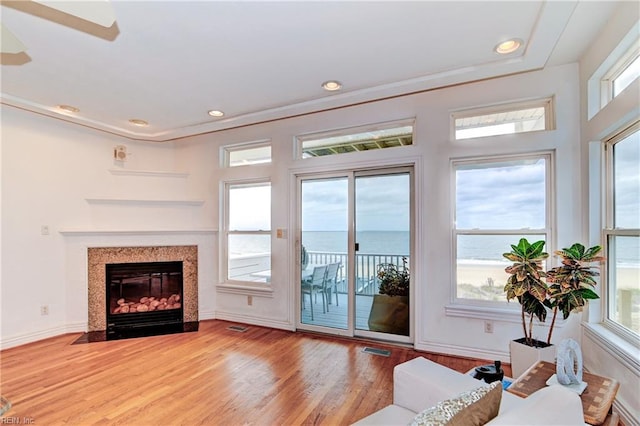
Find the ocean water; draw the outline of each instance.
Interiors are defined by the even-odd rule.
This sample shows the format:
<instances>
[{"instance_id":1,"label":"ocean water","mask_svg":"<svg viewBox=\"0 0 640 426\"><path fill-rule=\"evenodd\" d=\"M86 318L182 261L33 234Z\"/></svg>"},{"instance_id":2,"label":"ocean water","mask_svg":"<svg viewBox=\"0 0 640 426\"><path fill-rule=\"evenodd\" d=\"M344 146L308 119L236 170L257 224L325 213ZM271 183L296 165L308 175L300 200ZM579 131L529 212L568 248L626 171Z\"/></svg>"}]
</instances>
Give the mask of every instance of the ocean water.
<instances>
[{"instance_id":1,"label":"ocean water","mask_svg":"<svg viewBox=\"0 0 640 426\"><path fill-rule=\"evenodd\" d=\"M363 231L356 234L356 241L359 245L359 249L358 254L382 254L409 255L410 251L410 236L409 232L395 231ZM331 252L338 253L346 253L348 248L347 233L335 231L336 232L303 232L302 237L302 242L309 251Z\"/></svg>"},{"instance_id":2,"label":"ocean water","mask_svg":"<svg viewBox=\"0 0 640 426\"><path fill-rule=\"evenodd\" d=\"M490 236L478 235L460 235L457 241L457 257L467 263L510 262L503 258L502 254L511 251L511 244L516 245L520 237L509 235ZM409 255L410 239L409 232L381 231L366 231L357 233L356 239L360 246L359 254L396 254ZM346 252L347 244L347 232L303 232L303 243L309 251ZM618 240L617 250L617 264L627 266L638 266L640 262L640 238L623 238ZM527 236L528 241L532 242L543 239L543 235L537 236ZM552 260L555 255L546 249Z\"/></svg>"},{"instance_id":3,"label":"ocean water","mask_svg":"<svg viewBox=\"0 0 640 426\"><path fill-rule=\"evenodd\" d=\"M509 263L501 254L511 250L511 244L517 244L519 237L509 236L482 236L460 235L456 247L459 261L466 263ZM359 245L358 254L391 254L408 256L410 252L410 232L394 231L365 231L357 233L356 239ZM333 232L303 232L302 241L307 250L317 252L347 253L347 233L338 231ZM616 261L619 266L636 267L640 266L640 238L623 238L618 240L616 249L617 257ZM249 253L261 253L268 252L270 241L268 237L260 236L243 236L234 241L234 251ZM542 239L542 236L530 236L526 238L531 242ZM549 253L554 265L554 255Z\"/></svg>"}]
</instances>

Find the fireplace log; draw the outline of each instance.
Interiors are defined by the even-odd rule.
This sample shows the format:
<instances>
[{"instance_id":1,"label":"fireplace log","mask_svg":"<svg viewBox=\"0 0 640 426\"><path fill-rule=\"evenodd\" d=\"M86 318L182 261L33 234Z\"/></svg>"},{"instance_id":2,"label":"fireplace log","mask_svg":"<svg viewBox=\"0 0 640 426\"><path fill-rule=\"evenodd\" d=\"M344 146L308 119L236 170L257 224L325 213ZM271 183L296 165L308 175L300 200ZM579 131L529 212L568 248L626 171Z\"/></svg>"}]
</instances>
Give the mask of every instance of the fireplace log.
<instances>
[{"instance_id":1,"label":"fireplace log","mask_svg":"<svg viewBox=\"0 0 640 426\"><path fill-rule=\"evenodd\" d=\"M168 298L163 297L159 299L153 296L140 298L139 302L127 301L126 299L122 298L117 301L118 306L112 310L112 314L145 312L159 310L181 309L181 304L180 302L181 298L179 294L173 294Z\"/></svg>"}]
</instances>

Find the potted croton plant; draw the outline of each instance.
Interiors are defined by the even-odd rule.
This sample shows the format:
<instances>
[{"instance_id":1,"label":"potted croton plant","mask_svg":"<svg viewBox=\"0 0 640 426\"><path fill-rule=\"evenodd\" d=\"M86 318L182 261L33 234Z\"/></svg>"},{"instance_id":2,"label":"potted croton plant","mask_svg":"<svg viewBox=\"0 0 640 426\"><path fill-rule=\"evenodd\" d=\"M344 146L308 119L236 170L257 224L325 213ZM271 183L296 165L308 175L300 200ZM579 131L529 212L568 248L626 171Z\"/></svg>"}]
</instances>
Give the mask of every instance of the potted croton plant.
<instances>
[{"instance_id":1,"label":"potted croton plant","mask_svg":"<svg viewBox=\"0 0 640 426\"><path fill-rule=\"evenodd\" d=\"M595 278L600 273L587 263L602 262L605 258L599 255L603 247L597 245L587 249L581 244L575 242L571 247L556 251L553 253L561 257L561 265L553 268L547 272L546 280L549 284L548 293L550 304L553 310L553 316L546 343L550 343L555 322L558 311L562 312L563 319L567 319L572 312L580 312L589 300L600 298L593 290L596 284Z\"/></svg>"},{"instance_id":2,"label":"potted croton plant","mask_svg":"<svg viewBox=\"0 0 640 426\"><path fill-rule=\"evenodd\" d=\"M508 301L517 299L521 306L521 317L524 337L510 342L511 365L514 377L517 377L538 360L555 361L555 349L551 343L551 338L558 310L563 313L563 318L567 319L571 312L580 311L589 299L599 298L591 288L596 284L594 278L599 273L584 264L603 260L597 255L601 250L601 246L595 246L586 250L584 246L577 243L568 248L556 251L555 254L562 258L562 264L546 272L543 269L543 262L549 255L544 250L544 240L530 243L523 237L517 245L511 245L512 251L502 255L514 263L504 270L510 274L504 289ZM533 335L534 317L540 322L545 322L548 308L553 311L553 317L546 341L537 340Z\"/></svg>"},{"instance_id":3,"label":"potted croton plant","mask_svg":"<svg viewBox=\"0 0 640 426\"><path fill-rule=\"evenodd\" d=\"M533 337L534 317L541 322L545 322L547 311L545 304L547 300L548 288L543 279L546 274L543 270L543 261L549 257L548 253L544 252L544 241L537 241L532 244L522 237L517 245L511 245L511 252L503 253L504 257L514 263L504 270L510 275L504 288L508 302L515 298L521 304L521 318L524 337L510 342L510 349L512 373L514 377L518 377L531 365L539 360L554 361L555 349L545 342L541 342Z\"/></svg>"},{"instance_id":4,"label":"potted croton plant","mask_svg":"<svg viewBox=\"0 0 640 426\"><path fill-rule=\"evenodd\" d=\"M376 276L379 283L379 294L375 295L373 301L368 321L369 329L373 331L409 336L409 295L410 273L407 264L407 259L403 257L403 265L399 266L392 263L385 263L377 265L377 272Z\"/></svg>"}]
</instances>

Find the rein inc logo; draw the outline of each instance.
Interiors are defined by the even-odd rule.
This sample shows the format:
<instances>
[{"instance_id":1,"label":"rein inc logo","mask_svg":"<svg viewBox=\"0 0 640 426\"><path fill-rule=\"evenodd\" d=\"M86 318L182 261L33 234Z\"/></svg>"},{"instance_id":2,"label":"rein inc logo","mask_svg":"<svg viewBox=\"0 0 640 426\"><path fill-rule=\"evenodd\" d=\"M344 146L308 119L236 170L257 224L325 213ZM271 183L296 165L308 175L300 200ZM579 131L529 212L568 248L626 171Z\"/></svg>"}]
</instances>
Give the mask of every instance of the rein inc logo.
<instances>
[{"instance_id":1,"label":"rein inc logo","mask_svg":"<svg viewBox=\"0 0 640 426\"><path fill-rule=\"evenodd\" d=\"M32 417L23 416L25 417L11 416L5 417L0 417L0 424L35 424L35 419ZM11 407L10 401L0 395L0 416L7 412Z\"/></svg>"},{"instance_id":2,"label":"rein inc logo","mask_svg":"<svg viewBox=\"0 0 640 426\"><path fill-rule=\"evenodd\" d=\"M27 424L25 425L35 424L35 419L31 417L30 417L29 417L7 416L9 417L0 417L0 424L10 424L14 425L21 424Z\"/></svg>"}]
</instances>

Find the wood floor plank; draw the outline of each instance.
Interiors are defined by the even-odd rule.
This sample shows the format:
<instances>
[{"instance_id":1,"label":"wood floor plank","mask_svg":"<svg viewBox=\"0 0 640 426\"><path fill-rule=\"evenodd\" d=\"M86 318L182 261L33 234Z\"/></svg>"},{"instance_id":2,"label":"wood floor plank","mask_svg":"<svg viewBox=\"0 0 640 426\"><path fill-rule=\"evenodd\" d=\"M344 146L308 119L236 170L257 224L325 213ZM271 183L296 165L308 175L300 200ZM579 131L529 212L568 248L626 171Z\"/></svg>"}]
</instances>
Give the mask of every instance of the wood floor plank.
<instances>
[{"instance_id":1,"label":"wood floor plank","mask_svg":"<svg viewBox=\"0 0 640 426\"><path fill-rule=\"evenodd\" d=\"M424 353L405 348L349 339L251 326L243 333L228 330L229 321L202 321L198 332L104 342L73 344L80 334L68 334L25 345L0 352L0 393L12 402L12 408L3 416L22 419L31 418L35 424L58 425L237 425L296 425L301 424L336 425L349 424L387 405L392 402L392 373L395 365L420 355L462 372L491 361L469 359ZM366 345L392 350L390 357L372 355L361 352Z\"/></svg>"}]
</instances>

